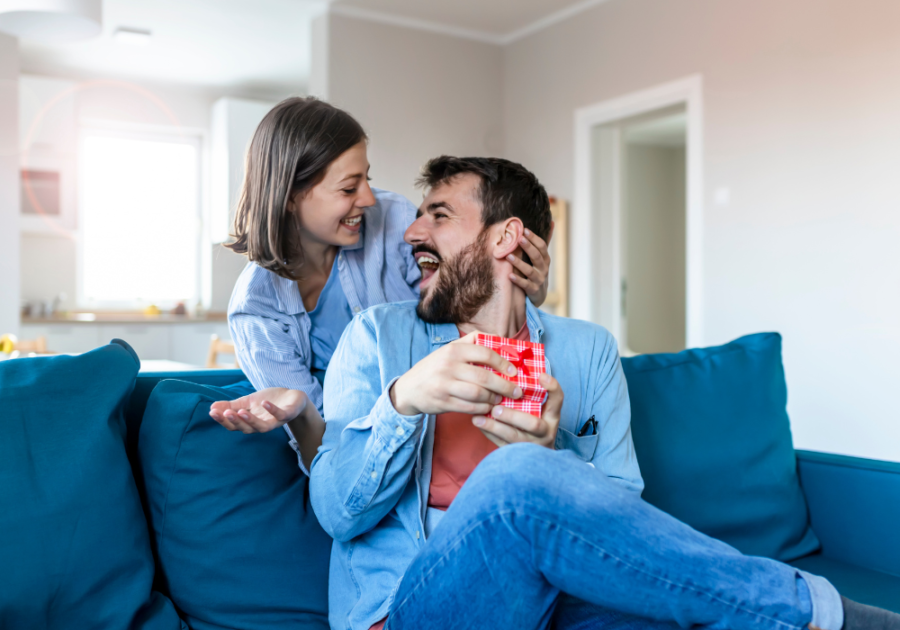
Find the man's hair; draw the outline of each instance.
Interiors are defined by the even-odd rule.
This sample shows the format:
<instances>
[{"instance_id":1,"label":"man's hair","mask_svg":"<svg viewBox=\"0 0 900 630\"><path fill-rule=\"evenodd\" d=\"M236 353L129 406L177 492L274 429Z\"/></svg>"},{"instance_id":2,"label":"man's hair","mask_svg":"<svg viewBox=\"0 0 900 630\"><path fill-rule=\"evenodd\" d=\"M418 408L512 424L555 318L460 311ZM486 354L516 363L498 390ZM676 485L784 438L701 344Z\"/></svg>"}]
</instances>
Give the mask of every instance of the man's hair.
<instances>
[{"instance_id":1,"label":"man's hair","mask_svg":"<svg viewBox=\"0 0 900 630\"><path fill-rule=\"evenodd\" d=\"M441 156L426 162L416 184L431 189L463 174L470 173L477 175L481 181L479 195L482 206L482 218L485 228L513 217L519 218L525 226L546 241L550 231L551 217L548 195L534 174L518 163L499 158Z\"/></svg>"},{"instance_id":2,"label":"man's hair","mask_svg":"<svg viewBox=\"0 0 900 630\"><path fill-rule=\"evenodd\" d=\"M299 242L300 220L298 213L289 211L288 204L297 193L304 193L322 181L329 165L350 148L367 138L360 124L349 114L325 102L312 98L293 97L280 102L261 121L252 138L245 162L245 174L234 222L235 242L225 246L238 253L247 255L250 260L282 277L295 280L303 261L303 253Z\"/></svg>"}]
</instances>

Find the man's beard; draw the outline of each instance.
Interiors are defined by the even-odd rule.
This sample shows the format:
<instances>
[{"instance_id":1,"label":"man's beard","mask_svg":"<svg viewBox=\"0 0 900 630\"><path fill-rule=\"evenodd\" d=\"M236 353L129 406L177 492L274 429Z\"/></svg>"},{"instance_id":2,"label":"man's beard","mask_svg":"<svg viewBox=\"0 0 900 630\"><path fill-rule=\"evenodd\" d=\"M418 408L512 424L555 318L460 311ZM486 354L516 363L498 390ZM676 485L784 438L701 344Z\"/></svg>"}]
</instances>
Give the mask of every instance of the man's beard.
<instances>
[{"instance_id":1,"label":"man's beard","mask_svg":"<svg viewBox=\"0 0 900 630\"><path fill-rule=\"evenodd\" d=\"M457 324L471 321L481 308L493 297L496 287L493 277L491 259L486 250L488 231L484 229L473 243L469 244L454 257L440 263L437 281L422 293L416 310L419 317L426 322L434 324Z\"/></svg>"}]
</instances>

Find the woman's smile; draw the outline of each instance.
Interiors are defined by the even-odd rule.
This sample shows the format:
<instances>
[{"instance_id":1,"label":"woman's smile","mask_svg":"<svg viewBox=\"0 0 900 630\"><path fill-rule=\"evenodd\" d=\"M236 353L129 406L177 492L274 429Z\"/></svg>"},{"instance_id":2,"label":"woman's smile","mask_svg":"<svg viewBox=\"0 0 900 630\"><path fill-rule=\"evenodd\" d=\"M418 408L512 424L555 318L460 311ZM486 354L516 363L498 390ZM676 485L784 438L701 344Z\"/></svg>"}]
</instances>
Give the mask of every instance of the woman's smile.
<instances>
[{"instance_id":1,"label":"woman's smile","mask_svg":"<svg viewBox=\"0 0 900 630\"><path fill-rule=\"evenodd\" d=\"M364 214L360 214L352 217L348 217L340 221L341 226L352 232L356 233L360 230Z\"/></svg>"}]
</instances>

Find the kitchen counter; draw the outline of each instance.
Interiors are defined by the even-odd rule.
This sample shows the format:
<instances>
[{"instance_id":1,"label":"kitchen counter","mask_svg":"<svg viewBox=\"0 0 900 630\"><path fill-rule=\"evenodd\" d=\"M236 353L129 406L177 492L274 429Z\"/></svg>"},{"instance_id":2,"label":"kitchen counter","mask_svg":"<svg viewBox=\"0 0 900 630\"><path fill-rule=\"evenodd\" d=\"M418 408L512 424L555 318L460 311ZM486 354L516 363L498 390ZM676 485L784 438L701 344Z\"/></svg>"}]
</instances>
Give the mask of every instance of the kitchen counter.
<instances>
[{"instance_id":1,"label":"kitchen counter","mask_svg":"<svg viewBox=\"0 0 900 630\"><path fill-rule=\"evenodd\" d=\"M212 334L224 340L231 339L225 313L196 317L172 315L147 316L137 313L72 313L65 317L39 318L23 318L20 327L19 338L25 340L46 337L48 351L59 353L78 353L85 352L104 344L115 338L123 339L131 345L142 360L162 360L175 361L192 365L205 365Z\"/></svg>"}]
</instances>

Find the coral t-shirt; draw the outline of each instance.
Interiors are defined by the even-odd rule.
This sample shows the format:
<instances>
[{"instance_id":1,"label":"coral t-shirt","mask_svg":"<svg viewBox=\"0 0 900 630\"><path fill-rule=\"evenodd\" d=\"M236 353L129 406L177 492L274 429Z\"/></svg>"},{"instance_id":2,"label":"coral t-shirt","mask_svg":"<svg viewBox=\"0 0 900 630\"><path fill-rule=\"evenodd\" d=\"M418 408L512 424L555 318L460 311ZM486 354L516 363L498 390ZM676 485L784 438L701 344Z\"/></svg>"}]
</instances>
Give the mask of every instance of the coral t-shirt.
<instances>
[{"instance_id":1,"label":"coral t-shirt","mask_svg":"<svg viewBox=\"0 0 900 630\"><path fill-rule=\"evenodd\" d=\"M431 480L429 490L428 507L446 510L450 505L463 485L479 463L489 454L498 448L472 422L472 415L460 413L446 413L437 415L435 427ZM529 333L526 322L513 338L517 340L529 341Z\"/></svg>"},{"instance_id":2,"label":"coral t-shirt","mask_svg":"<svg viewBox=\"0 0 900 630\"><path fill-rule=\"evenodd\" d=\"M460 413L443 413L436 416L432 464L432 472L429 490L428 507L445 510L449 507L463 485L479 463L489 454L498 448L472 422L472 415ZM522 341L529 341L530 337L526 322L513 338ZM385 619L373 625L369 630L383 630Z\"/></svg>"}]
</instances>

